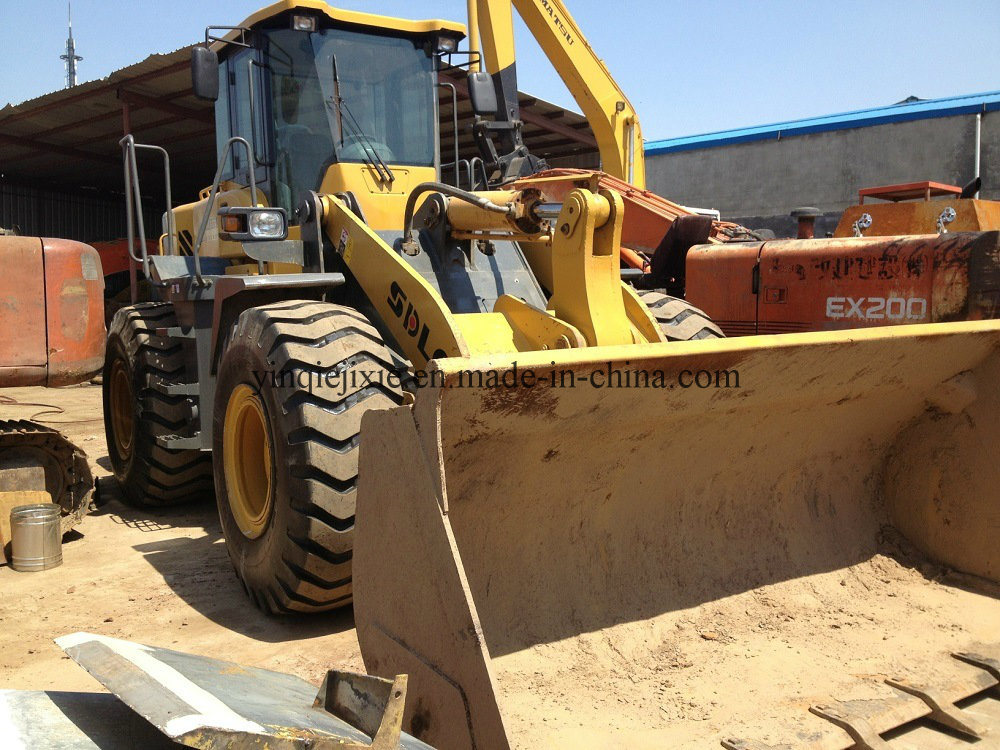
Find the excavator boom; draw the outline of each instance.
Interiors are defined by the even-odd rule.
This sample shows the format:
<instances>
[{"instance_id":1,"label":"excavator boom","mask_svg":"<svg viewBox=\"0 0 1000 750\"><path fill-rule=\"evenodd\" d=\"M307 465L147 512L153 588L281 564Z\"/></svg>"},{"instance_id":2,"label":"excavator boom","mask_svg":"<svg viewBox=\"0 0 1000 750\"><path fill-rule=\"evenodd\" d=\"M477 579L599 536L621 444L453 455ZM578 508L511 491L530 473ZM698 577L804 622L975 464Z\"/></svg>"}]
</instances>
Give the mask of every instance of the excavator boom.
<instances>
[{"instance_id":1,"label":"excavator boom","mask_svg":"<svg viewBox=\"0 0 1000 750\"><path fill-rule=\"evenodd\" d=\"M586 39L561 0L469 0L470 40L481 39L483 61L494 82L498 100L505 108L497 117L511 122L518 119L516 60L513 31L512 8L516 10L562 79L589 122L597 141L604 171L640 189L645 189L645 173L642 136L637 113L608 70Z\"/></svg>"}]
</instances>

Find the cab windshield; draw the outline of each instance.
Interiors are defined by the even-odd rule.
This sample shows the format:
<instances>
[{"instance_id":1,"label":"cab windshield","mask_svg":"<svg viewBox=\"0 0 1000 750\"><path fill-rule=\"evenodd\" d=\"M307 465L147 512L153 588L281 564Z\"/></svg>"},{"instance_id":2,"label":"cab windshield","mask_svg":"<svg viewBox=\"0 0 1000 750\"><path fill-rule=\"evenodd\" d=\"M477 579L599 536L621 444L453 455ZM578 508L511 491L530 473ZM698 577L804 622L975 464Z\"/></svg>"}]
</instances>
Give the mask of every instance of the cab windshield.
<instances>
[{"instance_id":1,"label":"cab windshield","mask_svg":"<svg viewBox=\"0 0 1000 750\"><path fill-rule=\"evenodd\" d=\"M435 73L433 57L426 52L423 43L411 39L332 29L309 33L288 29L266 32L275 141L274 165L279 205L296 206L306 190L317 190L327 167L334 162L367 163L379 159L389 165L434 166L436 151Z\"/></svg>"}]
</instances>

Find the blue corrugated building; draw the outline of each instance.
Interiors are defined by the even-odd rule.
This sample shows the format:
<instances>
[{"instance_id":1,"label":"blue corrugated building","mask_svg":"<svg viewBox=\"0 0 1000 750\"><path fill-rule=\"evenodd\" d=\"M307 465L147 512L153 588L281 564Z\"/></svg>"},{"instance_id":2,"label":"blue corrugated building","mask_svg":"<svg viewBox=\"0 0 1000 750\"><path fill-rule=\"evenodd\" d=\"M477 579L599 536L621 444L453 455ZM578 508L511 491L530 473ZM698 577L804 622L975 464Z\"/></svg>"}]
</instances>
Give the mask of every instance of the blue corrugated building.
<instances>
[{"instance_id":1,"label":"blue corrugated building","mask_svg":"<svg viewBox=\"0 0 1000 750\"><path fill-rule=\"evenodd\" d=\"M934 99L909 98L896 104L838 114L646 142L648 185L657 192L685 204L719 209L723 216L784 233L792 233L795 222L787 214L796 207L810 205L819 208L825 215L816 229L831 231L843 209L857 201L857 189L868 186L928 180L962 185L975 177L977 166L983 181L981 198L1000 198L1000 91Z\"/></svg>"}]
</instances>

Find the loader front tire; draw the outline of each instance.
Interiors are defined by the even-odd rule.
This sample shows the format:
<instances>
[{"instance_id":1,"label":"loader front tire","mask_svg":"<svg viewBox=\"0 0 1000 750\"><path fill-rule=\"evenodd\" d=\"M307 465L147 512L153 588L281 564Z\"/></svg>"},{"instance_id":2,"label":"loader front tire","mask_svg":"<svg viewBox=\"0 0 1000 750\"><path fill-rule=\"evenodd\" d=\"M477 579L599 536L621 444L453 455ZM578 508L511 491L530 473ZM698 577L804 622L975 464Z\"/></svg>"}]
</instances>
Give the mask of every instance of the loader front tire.
<instances>
[{"instance_id":1,"label":"loader front tire","mask_svg":"<svg viewBox=\"0 0 1000 750\"><path fill-rule=\"evenodd\" d=\"M219 360L214 417L213 453L217 503L227 548L238 577L256 605L269 613L316 612L345 606L351 602L351 564L361 415L368 410L403 404L399 364L369 321L353 308L313 301L289 301L245 310L230 333Z\"/></svg>"},{"instance_id":2,"label":"loader front tire","mask_svg":"<svg viewBox=\"0 0 1000 750\"><path fill-rule=\"evenodd\" d=\"M684 341L717 338L723 338L724 334L706 313L683 300L655 291L638 291L639 297L651 311L668 341Z\"/></svg>"},{"instance_id":3,"label":"loader front tire","mask_svg":"<svg viewBox=\"0 0 1000 750\"><path fill-rule=\"evenodd\" d=\"M109 459L125 499L131 504L142 507L164 507L210 496L213 488L210 457L202 451L189 449L177 450L159 446L156 437L187 433L193 420L192 406L187 397L164 394L162 386L186 382L183 345L175 339L157 335L156 330L178 325L170 303L143 303L118 309L109 328L102 382L104 422Z\"/></svg>"}]
</instances>

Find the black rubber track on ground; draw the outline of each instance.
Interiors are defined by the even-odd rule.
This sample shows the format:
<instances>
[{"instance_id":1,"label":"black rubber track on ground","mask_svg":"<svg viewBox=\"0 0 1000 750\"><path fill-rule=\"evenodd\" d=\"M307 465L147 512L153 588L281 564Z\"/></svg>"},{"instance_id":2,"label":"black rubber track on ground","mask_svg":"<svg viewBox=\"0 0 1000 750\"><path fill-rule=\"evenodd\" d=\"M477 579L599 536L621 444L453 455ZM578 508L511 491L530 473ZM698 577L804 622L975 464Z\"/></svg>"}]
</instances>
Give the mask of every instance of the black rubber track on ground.
<instances>
[{"instance_id":1,"label":"black rubber track on ground","mask_svg":"<svg viewBox=\"0 0 1000 750\"><path fill-rule=\"evenodd\" d=\"M61 531L64 534L74 528L88 511L94 488L94 483L85 452L57 430L51 427L27 420L0 420L0 472L9 465L16 473L19 467L36 466L43 469L40 483L23 487L23 489L48 491L54 503L60 505L62 510Z\"/></svg>"}]
</instances>

